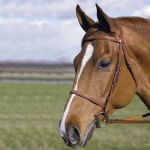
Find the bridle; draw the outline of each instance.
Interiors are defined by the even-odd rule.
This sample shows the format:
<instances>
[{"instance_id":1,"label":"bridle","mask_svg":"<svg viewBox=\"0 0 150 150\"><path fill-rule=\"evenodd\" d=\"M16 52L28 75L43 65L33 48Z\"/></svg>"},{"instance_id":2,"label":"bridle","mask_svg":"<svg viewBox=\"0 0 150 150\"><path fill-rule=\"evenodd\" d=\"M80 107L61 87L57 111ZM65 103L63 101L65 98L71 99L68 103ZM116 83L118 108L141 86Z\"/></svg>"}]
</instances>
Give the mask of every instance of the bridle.
<instances>
[{"instance_id":1,"label":"bridle","mask_svg":"<svg viewBox=\"0 0 150 150\"><path fill-rule=\"evenodd\" d=\"M116 68L113 79L111 87L108 95L104 104L99 101L100 100L95 99L92 97L88 95L83 93L76 90L74 90L70 91L70 94L74 94L87 100L101 107L102 108L102 112L98 113L99 114L94 115L95 119L95 121L97 128L101 128L107 125L108 124L124 123L127 124L150 124L150 121L145 120L141 121L136 121L139 119L144 118L150 116L150 113L149 113L142 115L134 117L122 119L109 119L108 116L108 109L110 101L112 94L114 91L116 87L120 75L122 64L122 60L124 56L126 63L126 64L136 84L135 74L134 76L134 74L125 52L124 49L124 43L123 34L120 26L117 24L118 27L120 32L119 38L117 38L106 36L97 36L91 35L91 36L86 38L84 41L102 40L111 41L117 43L119 43L119 48L118 59L116 64ZM99 115L103 115L104 117L103 123L100 123L99 119Z\"/></svg>"}]
</instances>

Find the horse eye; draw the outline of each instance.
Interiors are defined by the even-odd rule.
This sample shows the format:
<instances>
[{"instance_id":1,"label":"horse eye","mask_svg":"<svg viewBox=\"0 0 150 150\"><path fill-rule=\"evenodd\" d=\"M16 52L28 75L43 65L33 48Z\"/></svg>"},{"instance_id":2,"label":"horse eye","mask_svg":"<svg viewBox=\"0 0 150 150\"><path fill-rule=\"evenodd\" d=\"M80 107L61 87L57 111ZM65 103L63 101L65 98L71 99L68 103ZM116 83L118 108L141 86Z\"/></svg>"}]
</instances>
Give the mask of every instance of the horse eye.
<instances>
[{"instance_id":1,"label":"horse eye","mask_svg":"<svg viewBox=\"0 0 150 150\"><path fill-rule=\"evenodd\" d=\"M107 69L110 65L111 64L110 61L106 60L101 60L103 61L100 61L98 68L98 69L102 70Z\"/></svg>"}]
</instances>

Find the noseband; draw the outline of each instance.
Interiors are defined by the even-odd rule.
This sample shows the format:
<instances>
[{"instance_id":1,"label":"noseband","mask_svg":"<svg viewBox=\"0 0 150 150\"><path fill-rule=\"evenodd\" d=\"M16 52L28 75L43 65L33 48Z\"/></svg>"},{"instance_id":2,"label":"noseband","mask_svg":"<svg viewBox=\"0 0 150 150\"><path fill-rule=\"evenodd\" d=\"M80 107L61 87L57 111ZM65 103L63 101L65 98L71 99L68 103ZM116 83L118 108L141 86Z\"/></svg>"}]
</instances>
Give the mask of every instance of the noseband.
<instances>
[{"instance_id":1,"label":"noseband","mask_svg":"<svg viewBox=\"0 0 150 150\"><path fill-rule=\"evenodd\" d=\"M108 116L108 109L110 101L112 94L113 93L115 89L120 75L122 64L122 59L124 56L126 63L126 64L131 73L133 78L136 84L136 82L135 77L132 71L131 66L126 56L126 54L124 50L124 45L123 34L120 26L118 24L118 26L120 33L119 38L110 37L106 36L93 36L93 35L85 39L84 41L102 40L110 41L112 42L119 43L119 48L118 59L116 65L116 67L112 83L109 93L104 104L99 101L100 100L95 99L92 97L86 94L80 92L76 90L72 90L70 93L70 94L74 94L87 100L101 107L102 108L102 112L99 113L93 116L95 116L95 122L97 127L100 128L104 127L107 124L121 123L136 124L149 124L150 122L150 121L136 121L134 120L140 119L145 117L150 116L150 113L145 114L143 115L130 118L122 119L109 119ZM104 117L103 124L100 124L99 117L99 115L103 115Z\"/></svg>"}]
</instances>

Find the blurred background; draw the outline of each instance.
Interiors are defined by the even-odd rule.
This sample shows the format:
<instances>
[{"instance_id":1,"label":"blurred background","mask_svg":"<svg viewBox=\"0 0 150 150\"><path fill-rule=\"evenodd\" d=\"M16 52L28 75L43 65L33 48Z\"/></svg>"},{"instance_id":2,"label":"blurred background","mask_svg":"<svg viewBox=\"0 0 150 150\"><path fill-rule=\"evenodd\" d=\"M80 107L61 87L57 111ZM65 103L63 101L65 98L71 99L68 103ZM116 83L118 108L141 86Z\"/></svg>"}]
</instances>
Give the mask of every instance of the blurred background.
<instances>
[{"instance_id":1,"label":"blurred background","mask_svg":"<svg viewBox=\"0 0 150 150\"><path fill-rule=\"evenodd\" d=\"M150 0L122 0L121 2L118 0L72 0L74 1L66 0L0 0L0 62L12 61L39 62L68 62L72 63L74 57L80 50L80 43L83 36L84 32L80 27L76 18L76 13L75 8L78 3L84 11L92 18L97 22L95 2L96 4L97 2L107 15L111 17L128 16L135 16L150 17Z\"/></svg>"},{"instance_id":2,"label":"blurred background","mask_svg":"<svg viewBox=\"0 0 150 150\"><path fill-rule=\"evenodd\" d=\"M73 59L78 54L81 49L81 40L84 34L76 18L76 5L79 4L84 11L97 22L95 2L99 4L99 5L107 15L111 17L130 16L138 16L150 18L150 0L90 0L39 0L0 0L0 149L5 150L34 150L70 150L70 148L66 147L62 140L57 133L59 121L62 115L64 106L73 82L74 76ZM109 149L148 150L150 147L150 140L149 136L150 132L148 126L132 125L130 127L125 125L122 126L114 125L98 131L94 135L92 142L83 149L89 150L94 149ZM113 115L115 117L128 117L146 112L148 111L135 94L135 96L132 103L126 108Z\"/></svg>"}]
</instances>

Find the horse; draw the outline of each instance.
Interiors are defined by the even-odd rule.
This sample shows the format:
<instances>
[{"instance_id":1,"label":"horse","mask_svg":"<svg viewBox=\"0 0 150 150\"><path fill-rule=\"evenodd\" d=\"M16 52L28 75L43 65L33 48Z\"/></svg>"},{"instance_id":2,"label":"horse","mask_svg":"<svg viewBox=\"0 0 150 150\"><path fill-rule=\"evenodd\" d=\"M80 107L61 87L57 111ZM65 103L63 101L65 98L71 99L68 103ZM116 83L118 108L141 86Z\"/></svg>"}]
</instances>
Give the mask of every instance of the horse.
<instances>
[{"instance_id":1,"label":"horse","mask_svg":"<svg viewBox=\"0 0 150 150\"><path fill-rule=\"evenodd\" d=\"M74 148L79 148L84 146L91 140L93 132L97 127L102 127L109 123L133 123L135 118L134 119L118 120L110 120L109 116L113 114L115 110L123 108L129 104L136 93L150 111L150 39L150 20L142 17L123 17L111 18L105 14L98 4L96 4L98 21L95 21L88 16L86 14L78 4L76 8L76 13L80 26L86 32L81 43L82 51L74 58L75 77L73 85L65 106L62 118L59 124L59 133L67 145Z\"/></svg>"}]
</instances>

